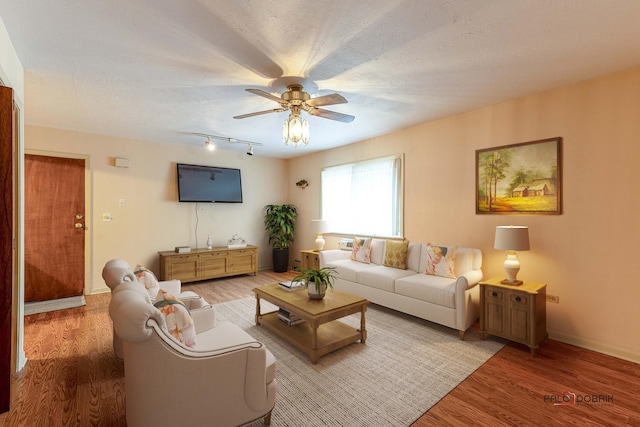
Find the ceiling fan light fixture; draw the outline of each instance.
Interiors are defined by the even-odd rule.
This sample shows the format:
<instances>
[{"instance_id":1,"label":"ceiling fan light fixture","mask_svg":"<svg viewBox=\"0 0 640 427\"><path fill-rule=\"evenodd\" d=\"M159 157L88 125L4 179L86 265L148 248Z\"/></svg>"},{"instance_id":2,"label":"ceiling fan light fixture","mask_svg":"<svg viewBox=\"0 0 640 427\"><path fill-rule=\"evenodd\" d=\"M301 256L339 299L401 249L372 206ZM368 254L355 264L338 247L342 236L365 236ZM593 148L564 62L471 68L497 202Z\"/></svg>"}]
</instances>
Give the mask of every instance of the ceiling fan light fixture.
<instances>
[{"instance_id":1,"label":"ceiling fan light fixture","mask_svg":"<svg viewBox=\"0 0 640 427\"><path fill-rule=\"evenodd\" d=\"M307 120L300 118L299 114L290 113L288 120L286 119L283 124L283 141L285 145L292 145L296 147L303 145L307 145L309 140L309 125Z\"/></svg>"}]
</instances>

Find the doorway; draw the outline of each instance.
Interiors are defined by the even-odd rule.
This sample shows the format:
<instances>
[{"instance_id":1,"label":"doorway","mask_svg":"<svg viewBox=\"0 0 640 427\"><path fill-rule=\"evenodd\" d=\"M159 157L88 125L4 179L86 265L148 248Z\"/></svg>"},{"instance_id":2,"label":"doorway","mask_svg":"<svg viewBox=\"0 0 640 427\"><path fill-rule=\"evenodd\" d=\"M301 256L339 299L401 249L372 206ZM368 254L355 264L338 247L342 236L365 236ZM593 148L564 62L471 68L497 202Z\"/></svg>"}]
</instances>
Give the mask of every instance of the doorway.
<instances>
[{"instance_id":1,"label":"doorway","mask_svg":"<svg viewBox=\"0 0 640 427\"><path fill-rule=\"evenodd\" d=\"M87 158L60 157L53 155L25 154L24 177L25 186L24 191L24 240L25 262L24 272L25 284L25 314L30 314L85 305L84 297L86 280L86 264L85 249L87 224L86 219L85 179Z\"/></svg>"}]
</instances>

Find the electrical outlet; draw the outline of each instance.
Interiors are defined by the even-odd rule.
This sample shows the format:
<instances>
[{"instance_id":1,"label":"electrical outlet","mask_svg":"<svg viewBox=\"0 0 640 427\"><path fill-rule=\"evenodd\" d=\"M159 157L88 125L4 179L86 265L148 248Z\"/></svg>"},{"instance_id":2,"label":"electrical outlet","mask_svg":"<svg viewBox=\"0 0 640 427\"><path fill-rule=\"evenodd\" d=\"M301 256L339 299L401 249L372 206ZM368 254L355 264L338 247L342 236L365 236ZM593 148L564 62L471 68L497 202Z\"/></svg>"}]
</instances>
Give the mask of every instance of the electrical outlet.
<instances>
[{"instance_id":1,"label":"electrical outlet","mask_svg":"<svg viewBox=\"0 0 640 427\"><path fill-rule=\"evenodd\" d=\"M556 304L559 303L559 296L547 294L546 296L546 300L547 302L556 303Z\"/></svg>"}]
</instances>

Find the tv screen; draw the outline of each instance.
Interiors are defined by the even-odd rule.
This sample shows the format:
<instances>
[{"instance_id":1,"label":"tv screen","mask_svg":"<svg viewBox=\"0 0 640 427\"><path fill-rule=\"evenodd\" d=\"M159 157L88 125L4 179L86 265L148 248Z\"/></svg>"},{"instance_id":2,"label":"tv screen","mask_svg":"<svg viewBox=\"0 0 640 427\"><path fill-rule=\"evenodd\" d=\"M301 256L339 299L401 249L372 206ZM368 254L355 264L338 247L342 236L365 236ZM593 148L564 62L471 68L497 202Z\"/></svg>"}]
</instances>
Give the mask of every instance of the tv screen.
<instances>
[{"instance_id":1,"label":"tv screen","mask_svg":"<svg viewBox=\"0 0 640 427\"><path fill-rule=\"evenodd\" d=\"M177 164L178 193L180 202L242 203L241 173L239 169L183 164Z\"/></svg>"}]
</instances>

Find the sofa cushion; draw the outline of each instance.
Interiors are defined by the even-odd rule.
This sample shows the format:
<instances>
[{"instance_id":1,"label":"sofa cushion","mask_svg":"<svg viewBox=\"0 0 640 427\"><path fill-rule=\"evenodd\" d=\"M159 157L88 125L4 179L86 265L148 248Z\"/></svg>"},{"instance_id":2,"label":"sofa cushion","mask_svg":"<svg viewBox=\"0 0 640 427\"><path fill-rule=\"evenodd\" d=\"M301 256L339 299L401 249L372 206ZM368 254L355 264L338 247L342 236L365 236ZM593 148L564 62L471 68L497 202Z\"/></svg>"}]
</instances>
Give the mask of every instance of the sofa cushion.
<instances>
[{"instance_id":1,"label":"sofa cushion","mask_svg":"<svg viewBox=\"0 0 640 427\"><path fill-rule=\"evenodd\" d=\"M404 278L400 278L395 281L395 292L398 294L446 307L455 308L455 290L456 280L454 279L437 276L422 274L414 274Z\"/></svg>"},{"instance_id":2,"label":"sofa cushion","mask_svg":"<svg viewBox=\"0 0 640 427\"><path fill-rule=\"evenodd\" d=\"M353 261L349 259L344 260L338 260L332 261L327 263L326 267L335 267L337 276L341 279L353 282L357 282L357 272L376 267L378 267L374 264L367 264Z\"/></svg>"},{"instance_id":3,"label":"sofa cushion","mask_svg":"<svg viewBox=\"0 0 640 427\"><path fill-rule=\"evenodd\" d=\"M403 241L399 242L391 240L387 240L385 244L385 254L383 264L384 266L401 269L407 269L406 259L408 250L409 241Z\"/></svg>"},{"instance_id":4,"label":"sofa cushion","mask_svg":"<svg viewBox=\"0 0 640 427\"><path fill-rule=\"evenodd\" d=\"M179 299L163 290L159 290L154 305L164 316L167 330L171 337L188 347L193 347L195 343L196 334L194 322L187 308Z\"/></svg>"},{"instance_id":5,"label":"sofa cushion","mask_svg":"<svg viewBox=\"0 0 640 427\"><path fill-rule=\"evenodd\" d=\"M416 272L422 273L426 270L424 268L420 268L421 258L422 253L424 244L418 243L409 243L408 247L407 258L407 268Z\"/></svg>"},{"instance_id":6,"label":"sofa cushion","mask_svg":"<svg viewBox=\"0 0 640 427\"><path fill-rule=\"evenodd\" d=\"M438 245L427 244L426 248L427 254L427 263L425 271L426 275L432 275L451 278L456 278L454 267L455 265L455 258L457 247L438 246Z\"/></svg>"},{"instance_id":7,"label":"sofa cushion","mask_svg":"<svg viewBox=\"0 0 640 427\"><path fill-rule=\"evenodd\" d=\"M145 267L139 264L137 264L133 272L136 277L137 281L143 284L147 291L152 302L156 297L160 288L159 283L155 275L152 271Z\"/></svg>"},{"instance_id":8,"label":"sofa cushion","mask_svg":"<svg viewBox=\"0 0 640 427\"><path fill-rule=\"evenodd\" d=\"M353 245L352 249L351 260L369 264L371 261L371 246L372 238L359 238L355 235L353 238Z\"/></svg>"},{"instance_id":9,"label":"sofa cushion","mask_svg":"<svg viewBox=\"0 0 640 427\"><path fill-rule=\"evenodd\" d=\"M394 284L397 279L417 274L411 270L406 270L383 266L376 266L371 268L362 270L357 272L357 283L363 284L375 288L391 292L394 292L395 288Z\"/></svg>"},{"instance_id":10,"label":"sofa cushion","mask_svg":"<svg viewBox=\"0 0 640 427\"><path fill-rule=\"evenodd\" d=\"M385 239L377 239L373 238L371 245L371 263L379 265L383 265L384 257L385 253L386 241Z\"/></svg>"}]
</instances>

